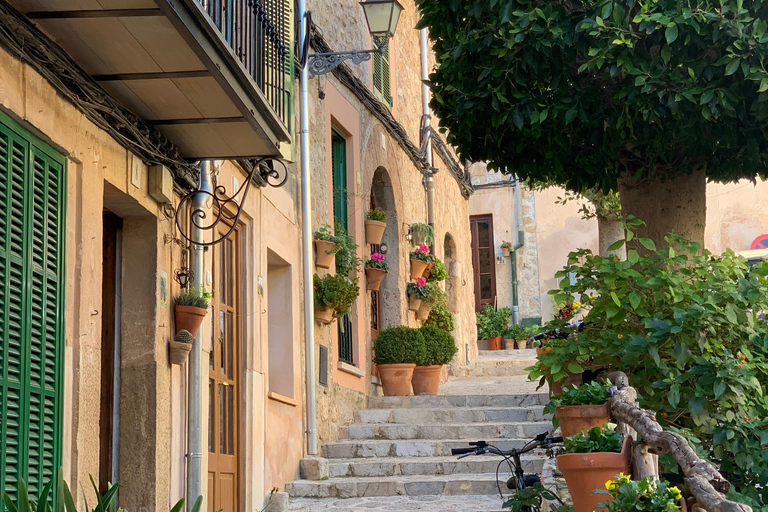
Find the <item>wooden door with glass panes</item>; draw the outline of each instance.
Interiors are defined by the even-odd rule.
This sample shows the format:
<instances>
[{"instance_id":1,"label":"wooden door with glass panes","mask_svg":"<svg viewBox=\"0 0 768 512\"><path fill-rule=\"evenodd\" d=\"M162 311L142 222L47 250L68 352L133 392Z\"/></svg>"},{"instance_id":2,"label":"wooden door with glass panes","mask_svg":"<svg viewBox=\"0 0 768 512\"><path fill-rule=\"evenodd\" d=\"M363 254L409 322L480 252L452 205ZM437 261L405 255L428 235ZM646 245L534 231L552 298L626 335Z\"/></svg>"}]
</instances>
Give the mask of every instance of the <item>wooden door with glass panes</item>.
<instances>
[{"instance_id":1,"label":"wooden door with glass panes","mask_svg":"<svg viewBox=\"0 0 768 512\"><path fill-rule=\"evenodd\" d=\"M470 218L472 239L472 252L475 287L475 301L476 311L480 311L487 305L496 305L495 261L492 216L474 216Z\"/></svg>"},{"instance_id":2,"label":"wooden door with glass panes","mask_svg":"<svg viewBox=\"0 0 768 512\"><path fill-rule=\"evenodd\" d=\"M237 273L238 265L237 230L213 248L213 325L210 346L209 373L209 396L208 445L209 449L208 482L208 512L239 512L239 445L240 419L239 415L240 391L240 332L237 312L238 308ZM225 225L224 232L229 229Z\"/></svg>"}]
</instances>

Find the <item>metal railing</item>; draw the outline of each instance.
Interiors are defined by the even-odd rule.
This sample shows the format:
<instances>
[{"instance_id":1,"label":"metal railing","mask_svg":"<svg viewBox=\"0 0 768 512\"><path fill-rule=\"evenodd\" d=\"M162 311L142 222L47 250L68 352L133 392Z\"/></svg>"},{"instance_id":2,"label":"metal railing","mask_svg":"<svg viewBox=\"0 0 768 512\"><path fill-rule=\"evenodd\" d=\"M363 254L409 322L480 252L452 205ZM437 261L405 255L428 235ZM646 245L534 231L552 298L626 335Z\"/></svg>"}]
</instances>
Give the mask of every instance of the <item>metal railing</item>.
<instances>
[{"instance_id":1,"label":"metal railing","mask_svg":"<svg viewBox=\"0 0 768 512\"><path fill-rule=\"evenodd\" d=\"M283 124L289 128L291 84L293 80L291 46L292 17L291 12L292 0L197 0L207 13L213 23L218 29L224 41L228 44L260 89Z\"/></svg>"}]
</instances>

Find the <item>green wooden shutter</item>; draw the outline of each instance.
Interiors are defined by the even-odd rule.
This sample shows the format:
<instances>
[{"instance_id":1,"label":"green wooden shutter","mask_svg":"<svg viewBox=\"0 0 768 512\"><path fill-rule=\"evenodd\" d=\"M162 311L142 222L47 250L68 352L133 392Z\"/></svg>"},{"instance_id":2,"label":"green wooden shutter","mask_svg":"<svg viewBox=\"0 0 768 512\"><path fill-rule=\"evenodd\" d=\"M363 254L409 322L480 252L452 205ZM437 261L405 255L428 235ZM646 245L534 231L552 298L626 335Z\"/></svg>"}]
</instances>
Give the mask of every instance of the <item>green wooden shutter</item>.
<instances>
[{"instance_id":1,"label":"green wooden shutter","mask_svg":"<svg viewBox=\"0 0 768 512\"><path fill-rule=\"evenodd\" d=\"M393 99L391 95L390 57L390 48L388 44L383 54L379 53L374 53L373 58L373 83L375 96L391 108L393 104Z\"/></svg>"},{"instance_id":2,"label":"green wooden shutter","mask_svg":"<svg viewBox=\"0 0 768 512\"><path fill-rule=\"evenodd\" d=\"M31 495L37 495L44 484L54 477L61 462L61 401L63 360L64 274L64 232L65 160L4 115L0 114L0 257L0 493L7 492L15 499L17 483L20 478L26 479Z\"/></svg>"},{"instance_id":3,"label":"green wooden shutter","mask_svg":"<svg viewBox=\"0 0 768 512\"><path fill-rule=\"evenodd\" d=\"M335 223L339 223L347 230L348 224L347 174L346 139L340 134L334 130L332 134L332 154L333 176L334 212L334 217Z\"/></svg>"}]
</instances>

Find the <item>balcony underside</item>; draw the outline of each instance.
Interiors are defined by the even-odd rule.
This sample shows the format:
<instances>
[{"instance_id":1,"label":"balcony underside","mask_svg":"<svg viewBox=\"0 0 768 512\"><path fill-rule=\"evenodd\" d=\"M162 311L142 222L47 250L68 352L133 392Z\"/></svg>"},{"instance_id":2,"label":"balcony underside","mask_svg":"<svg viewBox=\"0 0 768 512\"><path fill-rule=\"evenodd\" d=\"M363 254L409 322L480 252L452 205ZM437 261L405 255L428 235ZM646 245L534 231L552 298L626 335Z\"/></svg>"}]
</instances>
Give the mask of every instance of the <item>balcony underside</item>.
<instances>
[{"instance_id":1,"label":"balcony underside","mask_svg":"<svg viewBox=\"0 0 768 512\"><path fill-rule=\"evenodd\" d=\"M178 146L183 157L190 159L218 158L244 158L280 154L279 144L291 141L287 129L232 51L195 1L191 0L50 0L8 0L11 5L25 14L64 49L107 91L137 115L156 127Z\"/></svg>"}]
</instances>

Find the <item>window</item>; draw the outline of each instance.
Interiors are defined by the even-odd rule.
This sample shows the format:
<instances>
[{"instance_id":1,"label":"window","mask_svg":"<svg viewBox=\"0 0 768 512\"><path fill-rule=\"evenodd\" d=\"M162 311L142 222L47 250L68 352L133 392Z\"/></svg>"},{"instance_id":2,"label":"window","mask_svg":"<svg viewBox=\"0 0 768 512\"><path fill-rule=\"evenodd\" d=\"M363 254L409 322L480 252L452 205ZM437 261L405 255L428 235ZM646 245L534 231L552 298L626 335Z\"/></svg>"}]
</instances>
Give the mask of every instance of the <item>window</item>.
<instances>
[{"instance_id":1,"label":"window","mask_svg":"<svg viewBox=\"0 0 768 512\"><path fill-rule=\"evenodd\" d=\"M493 224L491 216L471 217L472 249L475 289L476 311L481 311L485 305L494 305L496 294L495 271L495 260L493 236Z\"/></svg>"},{"instance_id":2,"label":"window","mask_svg":"<svg viewBox=\"0 0 768 512\"><path fill-rule=\"evenodd\" d=\"M335 129L332 133L333 193L334 197L334 222L348 230L348 207L347 184L347 167L346 138ZM338 321L339 360L350 364L354 364L352 325L348 314Z\"/></svg>"},{"instance_id":3,"label":"window","mask_svg":"<svg viewBox=\"0 0 768 512\"><path fill-rule=\"evenodd\" d=\"M383 54L378 53L374 53L373 58L373 77L374 93L376 97L391 108L393 105L393 99L391 95L390 60L390 45L387 45ZM374 48L377 46L374 43Z\"/></svg>"}]
</instances>

